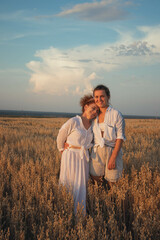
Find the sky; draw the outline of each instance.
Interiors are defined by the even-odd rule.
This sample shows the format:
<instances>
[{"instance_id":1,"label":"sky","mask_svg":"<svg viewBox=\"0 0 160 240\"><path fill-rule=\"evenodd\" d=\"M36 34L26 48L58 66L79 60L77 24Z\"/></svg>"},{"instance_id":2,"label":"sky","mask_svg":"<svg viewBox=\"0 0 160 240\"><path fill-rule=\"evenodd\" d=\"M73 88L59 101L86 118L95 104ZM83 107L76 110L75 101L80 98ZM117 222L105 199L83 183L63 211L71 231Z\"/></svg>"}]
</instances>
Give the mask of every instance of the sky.
<instances>
[{"instance_id":1,"label":"sky","mask_svg":"<svg viewBox=\"0 0 160 240\"><path fill-rule=\"evenodd\" d=\"M99 84L103 84L110 88L111 96L110 101L111 105L125 115L133 115L160 116L160 10L160 0L79 0L75 1L71 0L13 0L0 0L0 110L12 110L58 112L80 112L79 100L83 95L92 93L93 88Z\"/></svg>"}]
</instances>

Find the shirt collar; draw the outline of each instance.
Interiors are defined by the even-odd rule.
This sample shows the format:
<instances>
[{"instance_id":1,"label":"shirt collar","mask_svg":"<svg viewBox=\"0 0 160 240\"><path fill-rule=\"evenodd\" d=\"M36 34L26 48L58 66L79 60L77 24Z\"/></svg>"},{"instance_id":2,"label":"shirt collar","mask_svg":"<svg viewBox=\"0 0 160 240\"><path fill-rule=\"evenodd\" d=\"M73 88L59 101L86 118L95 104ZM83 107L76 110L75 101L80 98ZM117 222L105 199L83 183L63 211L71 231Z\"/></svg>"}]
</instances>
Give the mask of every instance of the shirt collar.
<instances>
[{"instance_id":1,"label":"shirt collar","mask_svg":"<svg viewBox=\"0 0 160 240\"><path fill-rule=\"evenodd\" d=\"M110 104L106 110L104 119L104 123L106 120L106 116L107 112L111 111L112 107ZM96 123L98 123L98 115L95 120Z\"/></svg>"},{"instance_id":2,"label":"shirt collar","mask_svg":"<svg viewBox=\"0 0 160 240\"><path fill-rule=\"evenodd\" d=\"M108 116L107 118L108 114L107 113L111 111L112 107L110 104L106 111L104 119L105 124L107 121L107 120Z\"/></svg>"},{"instance_id":3,"label":"shirt collar","mask_svg":"<svg viewBox=\"0 0 160 240\"><path fill-rule=\"evenodd\" d=\"M110 111L112 108L112 106L110 104L106 110L106 112Z\"/></svg>"}]
</instances>

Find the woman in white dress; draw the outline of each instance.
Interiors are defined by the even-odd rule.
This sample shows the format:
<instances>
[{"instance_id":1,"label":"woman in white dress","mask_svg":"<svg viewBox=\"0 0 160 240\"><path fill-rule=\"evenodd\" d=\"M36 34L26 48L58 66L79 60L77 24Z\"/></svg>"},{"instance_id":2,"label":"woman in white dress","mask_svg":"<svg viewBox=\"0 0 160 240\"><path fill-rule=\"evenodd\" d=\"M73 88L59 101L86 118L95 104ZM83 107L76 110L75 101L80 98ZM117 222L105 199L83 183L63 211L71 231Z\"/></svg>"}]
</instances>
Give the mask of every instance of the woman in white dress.
<instances>
[{"instance_id":1,"label":"woman in white dress","mask_svg":"<svg viewBox=\"0 0 160 240\"><path fill-rule=\"evenodd\" d=\"M76 116L70 119L63 125L59 131L57 138L57 144L58 150L62 152L60 172L60 177L59 182L64 185L70 190L72 191L74 200L74 211L76 215L78 205L82 206L84 213L86 210L86 193L87 183L89 176L89 155L88 150L91 146L91 143L93 138L92 127L91 129L92 120L97 116L98 112L98 108L94 101L93 97L91 95L87 95L81 98L80 104L82 108L82 116Z\"/></svg>"}]
</instances>

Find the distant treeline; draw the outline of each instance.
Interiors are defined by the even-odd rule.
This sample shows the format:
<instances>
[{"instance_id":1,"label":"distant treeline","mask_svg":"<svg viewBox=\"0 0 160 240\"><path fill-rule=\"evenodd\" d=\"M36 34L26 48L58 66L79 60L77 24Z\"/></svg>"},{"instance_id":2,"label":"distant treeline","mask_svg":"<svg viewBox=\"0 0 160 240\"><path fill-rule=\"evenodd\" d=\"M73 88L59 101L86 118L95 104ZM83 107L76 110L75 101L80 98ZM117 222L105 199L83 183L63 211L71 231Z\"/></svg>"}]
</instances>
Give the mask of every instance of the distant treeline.
<instances>
[{"instance_id":1,"label":"distant treeline","mask_svg":"<svg viewBox=\"0 0 160 240\"><path fill-rule=\"evenodd\" d=\"M45 118L68 118L73 117L77 115L80 115L80 113L75 113L57 112L50 112L32 111L26 111L8 110L0 110L0 117L28 117ZM123 115L125 119L160 119L160 116L151 116L133 115Z\"/></svg>"}]
</instances>

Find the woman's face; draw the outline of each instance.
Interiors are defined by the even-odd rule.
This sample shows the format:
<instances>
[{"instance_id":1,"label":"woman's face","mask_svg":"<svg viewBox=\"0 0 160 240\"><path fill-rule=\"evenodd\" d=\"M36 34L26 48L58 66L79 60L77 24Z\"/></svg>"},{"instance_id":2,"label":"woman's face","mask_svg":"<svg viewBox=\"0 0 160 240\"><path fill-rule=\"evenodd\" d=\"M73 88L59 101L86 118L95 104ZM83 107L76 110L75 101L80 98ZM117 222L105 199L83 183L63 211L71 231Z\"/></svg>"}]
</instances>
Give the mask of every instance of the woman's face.
<instances>
[{"instance_id":1,"label":"woman's face","mask_svg":"<svg viewBox=\"0 0 160 240\"><path fill-rule=\"evenodd\" d=\"M96 105L100 108L106 108L109 104L109 98L106 94L105 90L96 90L94 93L94 97Z\"/></svg>"},{"instance_id":2,"label":"woman's face","mask_svg":"<svg viewBox=\"0 0 160 240\"><path fill-rule=\"evenodd\" d=\"M98 115L99 109L95 103L92 103L88 105L85 105L84 110L84 115L89 119L93 119Z\"/></svg>"}]
</instances>

